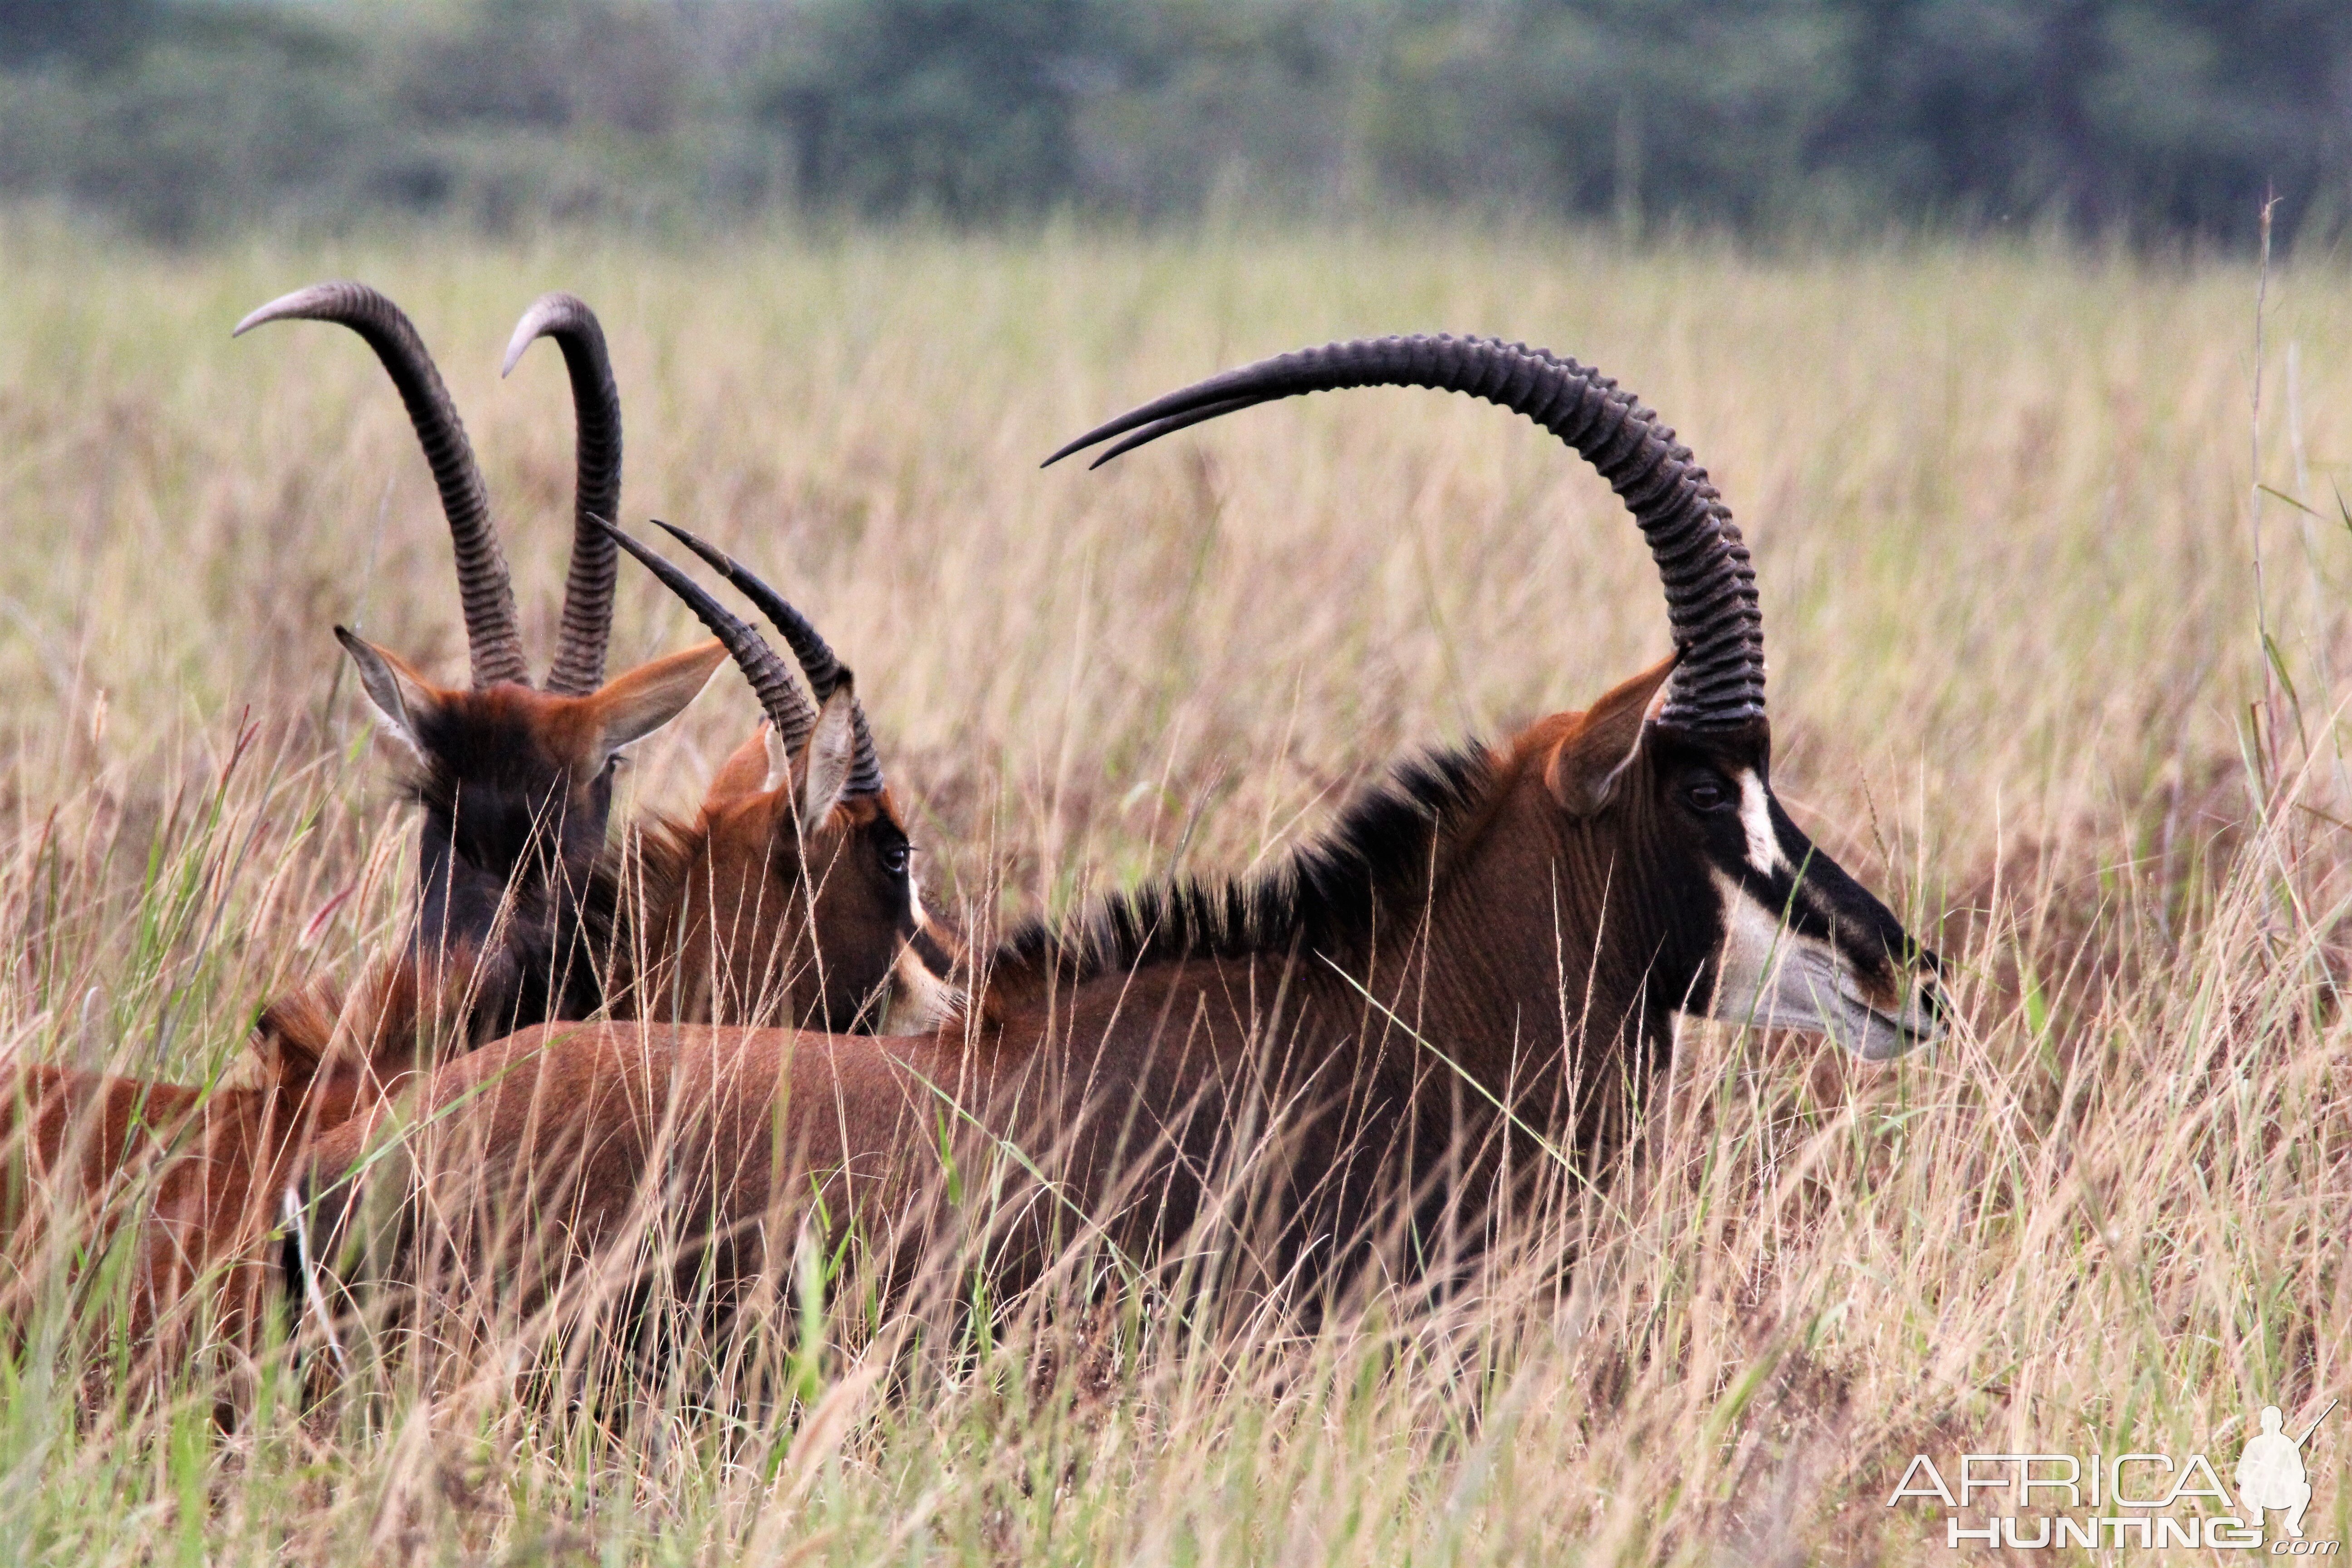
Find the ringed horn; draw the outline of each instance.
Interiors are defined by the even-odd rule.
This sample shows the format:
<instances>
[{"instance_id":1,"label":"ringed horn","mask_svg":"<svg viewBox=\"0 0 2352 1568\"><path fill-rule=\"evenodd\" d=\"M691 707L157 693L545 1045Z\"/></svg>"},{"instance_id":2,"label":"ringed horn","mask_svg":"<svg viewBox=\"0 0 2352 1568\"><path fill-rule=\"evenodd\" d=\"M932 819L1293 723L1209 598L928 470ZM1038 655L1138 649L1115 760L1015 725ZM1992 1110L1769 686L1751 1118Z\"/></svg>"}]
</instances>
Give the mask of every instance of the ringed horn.
<instances>
[{"instance_id":1,"label":"ringed horn","mask_svg":"<svg viewBox=\"0 0 2352 1568\"><path fill-rule=\"evenodd\" d=\"M1749 553L1717 489L1671 429L1608 376L1546 351L1492 339L1414 335L1340 342L1285 354L1220 374L1139 406L1072 441L1046 459L1046 466L1111 437L1125 436L1094 461L1097 467L1164 435L1258 404L1317 391L1378 385L1407 385L1466 393L1521 414L1557 436L1595 468L1633 511L1662 576L1675 642L1681 653L1659 722L1694 731L1739 729L1765 719L1764 663L1760 607Z\"/></svg>"},{"instance_id":2,"label":"ringed horn","mask_svg":"<svg viewBox=\"0 0 2352 1568\"><path fill-rule=\"evenodd\" d=\"M262 306L237 325L234 336L267 321L289 319L325 320L352 327L374 349L400 391L433 471L453 533L474 685L478 689L501 681L530 685L509 574L492 526L486 488L452 400L411 321L389 298L361 283L316 284ZM618 560L612 542L591 520L617 514L622 476L620 406L604 335L592 310L574 295L554 291L537 300L516 327L501 368L509 374L529 344L541 335L556 339L567 363L577 424L577 484L574 531L558 647L545 689L557 695L583 697L602 688Z\"/></svg>"},{"instance_id":3,"label":"ringed horn","mask_svg":"<svg viewBox=\"0 0 2352 1568\"><path fill-rule=\"evenodd\" d=\"M604 331L590 307L572 293L553 290L536 300L519 321L506 351L500 375L509 375L533 341L541 337L553 337L562 353L571 383L577 428L577 468L574 527L557 652L547 680L547 690L561 695L587 695L603 685L617 572L617 551L599 521L619 516L623 451L619 401Z\"/></svg>"},{"instance_id":4,"label":"ringed horn","mask_svg":"<svg viewBox=\"0 0 2352 1568\"><path fill-rule=\"evenodd\" d=\"M344 281L318 284L289 293L254 310L236 324L233 337L272 321L304 319L336 322L352 329L373 349L399 392L434 476L453 539L473 685L478 689L501 681L530 685L509 574L491 523L487 490L459 416L435 364L407 315L381 292L362 283Z\"/></svg>"},{"instance_id":5,"label":"ringed horn","mask_svg":"<svg viewBox=\"0 0 2352 1568\"><path fill-rule=\"evenodd\" d=\"M656 523L703 559L757 605L788 643L815 694L815 704L801 691L778 657L755 629L723 607L680 570L625 533L600 521L605 531L684 602L731 654L754 689L786 755L796 755L817 722L818 706L845 686L851 688L852 764L843 796L877 795L885 788L882 770L850 669L843 665L806 617L739 562L691 533L656 520Z\"/></svg>"}]
</instances>

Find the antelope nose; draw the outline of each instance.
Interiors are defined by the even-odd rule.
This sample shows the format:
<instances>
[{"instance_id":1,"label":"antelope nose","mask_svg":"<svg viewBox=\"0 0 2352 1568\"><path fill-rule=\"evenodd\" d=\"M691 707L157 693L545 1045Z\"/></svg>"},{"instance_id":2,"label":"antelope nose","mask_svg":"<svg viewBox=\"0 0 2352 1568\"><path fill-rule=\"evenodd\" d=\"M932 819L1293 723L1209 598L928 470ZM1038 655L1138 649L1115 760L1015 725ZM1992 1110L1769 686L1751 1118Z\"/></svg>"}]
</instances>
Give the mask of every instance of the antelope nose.
<instances>
[{"instance_id":1,"label":"antelope nose","mask_svg":"<svg viewBox=\"0 0 2352 1568\"><path fill-rule=\"evenodd\" d=\"M1944 980L1946 966L1939 954L1932 950L1919 948L1911 965L1915 983L1925 998L1941 1014L1946 1005Z\"/></svg>"},{"instance_id":2,"label":"antelope nose","mask_svg":"<svg viewBox=\"0 0 2352 1568\"><path fill-rule=\"evenodd\" d=\"M1924 1040L1941 1035L1950 1016L1950 999L1943 980L1945 966L1938 953L1921 947L1916 951L1907 965L1897 965L1898 979L1909 984L1906 1026Z\"/></svg>"}]
</instances>

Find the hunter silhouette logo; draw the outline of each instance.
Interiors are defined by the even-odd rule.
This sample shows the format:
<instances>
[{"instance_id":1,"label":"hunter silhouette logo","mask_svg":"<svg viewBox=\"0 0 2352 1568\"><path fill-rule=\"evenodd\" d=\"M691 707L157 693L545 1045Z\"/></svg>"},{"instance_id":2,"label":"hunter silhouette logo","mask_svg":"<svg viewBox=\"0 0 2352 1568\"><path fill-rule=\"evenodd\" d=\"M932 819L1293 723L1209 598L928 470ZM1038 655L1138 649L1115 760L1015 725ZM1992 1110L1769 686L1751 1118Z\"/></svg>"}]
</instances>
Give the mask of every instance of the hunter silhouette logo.
<instances>
[{"instance_id":1,"label":"hunter silhouette logo","mask_svg":"<svg viewBox=\"0 0 2352 1568\"><path fill-rule=\"evenodd\" d=\"M2280 1407L2263 1406L2226 1486L2218 1468L2202 1454L2008 1452L1936 1457L1915 1454L1885 1506L1942 1504L1945 1544L1955 1549L1975 1544L2014 1551L2101 1549L2265 1551L2273 1556L2336 1556L2342 1542L2305 1540L2304 1522L2314 1491L2305 1449L2338 1402L2333 1401L2297 1436L2288 1434ZM2265 1542L2265 1523L2272 1513L2283 1514L2284 1535Z\"/></svg>"},{"instance_id":2,"label":"hunter silhouette logo","mask_svg":"<svg viewBox=\"0 0 2352 1568\"><path fill-rule=\"evenodd\" d=\"M2311 1497L2311 1488L2301 1448L2338 1402L2333 1401L2298 1438L2289 1438L2283 1430L2283 1414L2277 1405L2265 1405L2259 1413L2260 1432L2246 1443L2233 1477L2250 1526L2259 1531L2263 1526L2266 1510L2285 1510L2287 1534L2298 1540L2303 1537L2302 1520Z\"/></svg>"}]
</instances>

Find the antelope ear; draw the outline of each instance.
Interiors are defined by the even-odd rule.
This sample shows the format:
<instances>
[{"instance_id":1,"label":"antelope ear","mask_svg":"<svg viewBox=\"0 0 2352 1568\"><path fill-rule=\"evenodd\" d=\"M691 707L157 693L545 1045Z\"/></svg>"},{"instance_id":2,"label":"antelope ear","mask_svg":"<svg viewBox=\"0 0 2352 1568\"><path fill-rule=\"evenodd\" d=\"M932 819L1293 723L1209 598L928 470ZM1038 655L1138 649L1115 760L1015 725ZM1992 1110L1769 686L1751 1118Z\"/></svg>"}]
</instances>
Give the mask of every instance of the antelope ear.
<instances>
[{"instance_id":1,"label":"antelope ear","mask_svg":"<svg viewBox=\"0 0 2352 1568\"><path fill-rule=\"evenodd\" d=\"M800 813L803 833L812 833L822 825L843 796L850 774L855 747L852 684L845 679L825 701L808 741L801 771L802 785Z\"/></svg>"},{"instance_id":2,"label":"antelope ear","mask_svg":"<svg viewBox=\"0 0 2352 1568\"><path fill-rule=\"evenodd\" d=\"M585 700L596 713L601 753L607 755L669 723L700 691L727 656L723 646L715 639L653 661L621 675Z\"/></svg>"},{"instance_id":3,"label":"antelope ear","mask_svg":"<svg viewBox=\"0 0 2352 1568\"><path fill-rule=\"evenodd\" d=\"M1679 651L1651 668L1618 686L1601 698L1555 746L1546 766L1545 782L1558 804L1573 816L1589 816L1601 811L1612 799L1619 781L1637 755L1651 707L1681 658Z\"/></svg>"},{"instance_id":4,"label":"antelope ear","mask_svg":"<svg viewBox=\"0 0 2352 1568\"><path fill-rule=\"evenodd\" d=\"M773 789L780 781L771 780L772 727L763 721L755 732L731 752L714 773L704 797L703 809L707 811L730 805L753 795Z\"/></svg>"},{"instance_id":5,"label":"antelope ear","mask_svg":"<svg viewBox=\"0 0 2352 1568\"><path fill-rule=\"evenodd\" d=\"M418 732L422 722L440 703L440 694L433 685L398 658L358 637L343 626L335 626L334 634L357 668L362 689L389 731L422 759L425 751Z\"/></svg>"},{"instance_id":6,"label":"antelope ear","mask_svg":"<svg viewBox=\"0 0 2352 1568\"><path fill-rule=\"evenodd\" d=\"M760 755L764 769L759 787L762 794L787 787L793 776L793 763L779 732L772 723L763 723L759 739L761 746Z\"/></svg>"}]
</instances>

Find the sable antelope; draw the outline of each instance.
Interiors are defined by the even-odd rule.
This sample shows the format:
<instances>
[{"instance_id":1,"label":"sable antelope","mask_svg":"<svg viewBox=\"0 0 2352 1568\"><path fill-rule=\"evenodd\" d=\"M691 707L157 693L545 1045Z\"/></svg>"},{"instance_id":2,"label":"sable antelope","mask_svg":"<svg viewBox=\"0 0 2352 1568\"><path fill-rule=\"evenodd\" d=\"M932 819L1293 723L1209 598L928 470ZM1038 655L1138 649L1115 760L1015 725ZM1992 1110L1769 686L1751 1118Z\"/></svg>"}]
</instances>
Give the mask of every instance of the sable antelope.
<instances>
[{"instance_id":1,"label":"sable antelope","mask_svg":"<svg viewBox=\"0 0 2352 1568\"><path fill-rule=\"evenodd\" d=\"M594 948L583 968L617 1013L695 1020L777 1018L847 1029L877 1027L890 1012L913 1027L935 1026L948 1012L951 939L923 914L908 868L909 846L848 671L801 614L734 561L681 530L670 530L760 604L791 644L822 703L812 701L764 639L668 563L619 535L717 634L759 696L768 724L722 768L695 819L640 828L634 852L601 857L580 901L579 942ZM0 1194L0 1236L20 1258L46 1236L84 1246L131 1223L128 1333L152 1355L177 1341L153 1337L174 1310L208 1306L224 1334L246 1336L276 1290L264 1241L281 1217L278 1196L320 1132L387 1101L418 1066L415 1045L381 1028L354 1037L352 1020L446 1016L460 1003L415 994L435 976L453 990L472 982L453 971L403 962L378 970L364 1005L339 1008L322 985L274 1003L255 1031L266 1067L258 1086L183 1087L39 1066L17 1068L0 1089L0 1142L22 1184ZM544 951L509 940L508 963L520 971L551 962Z\"/></svg>"},{"instance_id":2,"label":"sable antelope","mask_svg":"<svg viewBox=\"0 0 2352 1568\"><path fill-rule=\"evenodd\" d=\"M570 366L580 427L580 497L562 645L545 694L525 685L510 597L464 430L413 328L391 302L353 284L303 291L246 321L309 314L355 325L394 373L436 475L457 542L477 684L464 692L436 688L396 658L338 628L373 703L420 761L425 816L419 919L407 953L374 970L348 1005L315 984L266 1008L255 1033L261 1083L198 1089L35 1065L16 1067L0 1086L0 1149L15 1179L0 1194L0 1232L19 1258L46 1236L82 1247L131 1224L126 1331L152 1356L178 1342L156 1329L203 1306L232 1339L249 1331L276 1281L262 1244L278 1218L276 1195L320 1131L384 1100L435 1054L500 1023L578 1015L605 1005L688 1019L769 1017L847 1028L877 1026L890 1012L919 1027L944 1016L953 937L922 914L908 868L908 846L849 672L799 612L722 552L670 530L751 597L784 635L818 699L812 704L765 642L679 574L604 524L618 490L618 407L595 319L570 296L547 296L523 318L507 353L509 370L536 335L556 335ZM667 721L730 651L759 696L769 724L720 771L697 818L641 832L634 857L614 857L604 843L614 750ZM600 686L618 541L642 558L720 635L712 643Z\"/></svg>"},{"instance_id":3,"label":"sable antelope","mask_svg":"<svg viewBox=\"0 0 2352 1568\"><path fill-rule=\"evenodd\" d=\"M422 900L410 963L462 954L471 966L459 1032L468 1044L541 1019L580 1017L623 1000L608 967L619 896L604 858L613 760L620 747L668 721L733 647L770 715L771 766L758 770L759 747L719 774L698 824L650 831L636 874L657 908L632 929L642 939L677 914L673 937L712 955L709 916L661 882L673 873L743 893L774 889L782 864L753 827L774 816L772 797L818 716L762 643L661 562L651 563L721 634L720 639L644 667L600 688L620 546L636 548L609 527L620 491L620 412L602 329L586 305L567 293L542 296L517 324L503 363L509 373L537 337L552 336L563 352L573 394L579 450L574 534L559 647L544 693L530 689L480 476L455 410L411 323L389 300L358 285L329 284L300 291L253 313L237 330L288 316L336 321L358 330L393 374L433 468L456 542L475 686L465 692L434 687L400 659L339 629L373 704L420 762ZM763 965L787 1007L764 1016L850 1028L877 988L862 980L868 952L896 963L905 941L892 915L853 933L850 897L835 891L824 921L830 941L798 951L787 937L786 898L744 913L722 943L738 983ZM783 634L821 702L843 689L853 751L844 795L906 854L903 829L888 809L874 742L846 672L803 616L724 554L679 531L678 536L759 604ZM705 974L700 990L668 997L675 1016L752 1018L743 1008L763 987L713 992ZM900 996L938 992L953 939L925 916L915 954L940 963L939 977L901 970ZM361 1007L362 1055L380 1057L418 1021ZM453 993L438 973L395 994ZM804 990L814 983L835 988L815 1008Z\"/></svg>"},{"instance_id":4,"label":"sable antelope","mask_svg":"<svg viewBox=\"0 0 2352 1568\"><path fill-rule=\"evenodd\" d=\"M419 1098L426 1126L413 1166L362 1165L383 1119L359 1118L320 1142L309 1178L324 1256L363 1241L373 1262L425 1287L442 1247L490 1249L522 1301L538 1300L587 1257L628 1257L662 1226L726 1286L772 1264L764 1248L817 1219L857 1223L897 1258L938 1245L970 1215L940 1206L942 1129L971 1130L958 1158L1013 1146L1036 1183L987 1254L1007 1286L1049 1259L1057 1224L1149 1258L1202 1225L1244 1227L1266 1277L1345 1281L1373 1257L1426 1268L1440 1237L1475 1238L1549 1144L1591 1168L1622 1142L1629 1111L1668 1054L1676 1011L1826 1033L1867 1059L1894 1056L1940 1030L1936 958L1793 825L1770 791L1760 614L1748 553L1717 490L1668 428L1608 378L1545 352L1493 341L1413 337L1346 342L1263 361L1141 406L1055 455L1125 436L1108 457L1217 415L1315 390L1400 384L1474 394L1535 420L1594 465L1633 511L1661 573L1677 653L1577 711L1542 719L1503 742L1407 763L1271 876L1108 898L1070 927L1030 926L998 950L981 1002L932 1036L893 1039L625 1024L539 1026L437 1070ZM355 1228L368 1184L386 1182L399 1226ZM1239 1193L1216 1174L1249 1172Z\"/></svg>"},{"instance_id":5,"label":"sable antelope","mask_svg":"<svg viewBox=\"0 0 2352 1568\"><path fill-rule=\"evenodd\" d=\"M414 793L425 808L420 842L419 905L407 963L474 969L460 1033L477 1042L527 1021L582 1015L595 1005L587 963L562 937L579 929L579 904L592 863L604 847L614 762L622 748L669 722L702 688L725 654L715 641L669 656L604 682L617 557L602 521L617 514L623 449L618 399L601 325L585 304L567 293L543 295L519 321L503 362L509 373L535 339L551 336L562 351L573 395L577 437L576 515L559 642L544 690L531 686L509 573L491 520L487 489L455 405L411 321L387 297L362 284L331 281L285 295L246 316L234 333L289 318L347 325L373 349L400 394L432 471L453 541L472 679L467 689L438 687L404 661L340 626L336 630L382 722L416 758ZM393 1017L370 1026L380 1036L415 1029L415 1021Z\"/></svg>"},{"instance_id":6,"label":"sable antelope","mask_svg":"<svg viewBox=\"0 0 2352 1568\"><path fill-rule=\"evenodd\" d=\"M578 499L561 643L544 694L529 687L507 573L488 516L486 492L461 421L411 322L389 300L360 284L326 284L289 295L249 315L236 331L293 316L341 321L361 332L394 377L432 468L455 542L475 679L471 690L438 689L401 660L338 627L373 704L421 763L417 791L425 805L418 915L406 953L374 969L346 1005L322 983L305 986L264 1010L254 1038L260 1086L176 1086L35 1064L13 1064L0 1080L0 1152L22 1184L0 1194L0 1230L114 1231L125 1216L117 1200L134 1187L153 1211L141 1221L131 1319L142 1336L161 1307L179 1300L201 1268L235 1261L272 1221L267 1210L308 1136L396 1086L444 1046L474 1038L594 1003L562 938L579 930L577 901L603 845L614 752L673 717L726 656L716 641L602 684L618 552L597 516L616 507L621 476L619 408L601 328L585 304L564 293L543 296L522 317L507 349L507 371L540 335L557 339L571 375L578 435Z\"/></svg>"},{"instance_id":7,"label":"sable antelope","mask_svg":"<svg viewBox=\"0 0 2352 1568\"><path fill-rule=\"evenodd\" d=\"M606 1007L615 1016L681 1022L782 1022L848 1032L896 1027L936 1027L953 1004L948 985L961 942L924 910L910 868L911 843L888 786L852 674L802 613L739 563L686 531L658 522L745 595L782 635L811 689L806 695L766 640L673 565L615 529L611 536L681 598L731 656L760 700L766 722L719 770L698 814L688 823L655 822L633 834L635 852L608 861L597 879L591 922L608 934Z\"/></svg>"},{"instance_id":8,"label":"sable antelope","mask_svg":"<svg viewBox=\"0 0 2352 1568\"><path fill-rule=\"evenodd\" d=\"M0 1246L16 1265L17 1290L120 1249L122 1317L111 1321L151 1369L166 1364L194 1322L179 1313L208 1306L220 1336L246 1344L281 1282L261 1243L277 1224L278 1194L321 1130L341 1124L415 1067L412 1047L389 1047L380 1059L353 1053L325 1058L307 1043L338 1038L338 1006L326 988L314 985L273 1002L257 1028L255 1047L263 1058L257 1082L197 1086L160 1083L44 1064L11 1064L0 1080ZM433 1011L431 1001L383 994L376 1006L414 1016ZM404 966L379 973L374 984L394 988L415 984L416 970ZM11 1298L0 1316L13 1318L28 1303Z\"/></svg>"}]
</instances>

